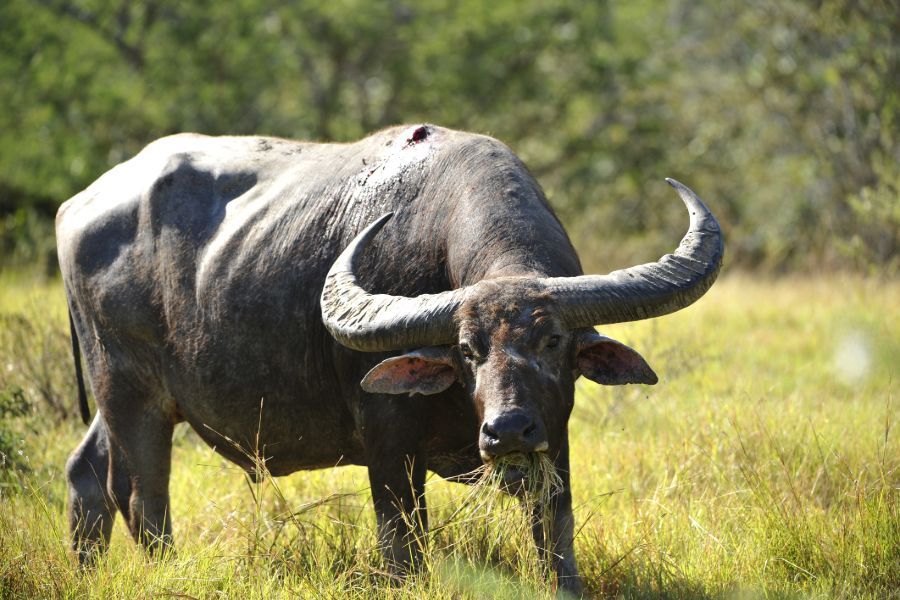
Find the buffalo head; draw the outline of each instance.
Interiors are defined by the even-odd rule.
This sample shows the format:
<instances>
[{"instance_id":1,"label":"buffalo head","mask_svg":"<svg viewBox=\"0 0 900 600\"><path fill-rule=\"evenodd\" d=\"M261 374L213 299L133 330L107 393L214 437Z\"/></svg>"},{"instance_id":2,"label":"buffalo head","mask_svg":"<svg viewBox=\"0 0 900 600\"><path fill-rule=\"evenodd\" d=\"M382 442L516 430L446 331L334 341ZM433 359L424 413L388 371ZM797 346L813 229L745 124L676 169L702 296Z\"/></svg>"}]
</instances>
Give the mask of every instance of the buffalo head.
<instances>
[{"instance_id":1,"label":"buffalo head","mask_svg":"<svg viewBox=\"0 0 900 600\"><path fill-rule=\"evenodd\" d=\"M481 421L478 440L481 457L488 463L511 453L556 452L560 448L573 402L575 381L581 374L601 384L656 383L656 374L635 350L595 332L592 326L655 317L683 308L702 296L716 278L724 252L719 224L700 199L684 185L670 179L691 213L691 227L676 251L658 261L599 276L559 277L508 277L485 280L464 288L412 298L368 293L356 283L354 260L392 215L385 215L359 234L335 262L327 276L321 300L324 324L342 345L361 351L387 351L413 347L417 350L382 361L363 378L361 387L372 393L434 395L459 382L466 390Z\"/></svg>"}]
</instances>

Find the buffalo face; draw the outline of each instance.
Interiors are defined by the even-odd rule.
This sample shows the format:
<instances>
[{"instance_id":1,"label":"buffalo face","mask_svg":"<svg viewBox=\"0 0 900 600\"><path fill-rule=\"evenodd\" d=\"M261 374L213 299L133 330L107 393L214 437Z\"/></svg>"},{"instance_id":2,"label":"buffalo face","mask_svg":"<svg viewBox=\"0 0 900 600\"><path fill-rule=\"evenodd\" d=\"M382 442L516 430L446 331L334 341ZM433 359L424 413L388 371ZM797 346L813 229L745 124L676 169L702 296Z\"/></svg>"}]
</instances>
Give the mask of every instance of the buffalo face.
<instances>
[{"instance_id":1,"label":"buffalo face","mask_svg":"<svg viewBox=\"0 0 900 600\"><path fill-rule=\"evenodd\" d=\"M690 227L675 251L659 260L602 275L565 277L537 276L488 278L466 287L413 297L369 293L359 285L355 271L356 259L392 215L386 214L359 233L333 264L327 276L321 298L323 322L333 337L347 348L368 352L415 348L420 350L384 361L367 374L361 384L369 392L435 394L459 381L466 388L482 423L477 434L482 457L490 462L512 453L559 452L565 439L565 426L572 407L575 379L581 374L602 384L656 383L656 375L635 351L594 331L593 326L651 318L680 310L700 298L716 279L725 251L718 222L699 197L680 183L669 179L690 212Z\"/></svg>"},{"instance_id":2,"label":"buffalo face","mask_svg":"<svg viewBox=\"0 0 900 600\"><path fill-rule=\"evenodd\" d=\"M506 278L479 282L457 312L458 343L452 346L430 347L385 360L369 372L361 383L368 392L398 394L436 394L458 382L465 388L481 423L477 435L479 452L484 462L493 462L511 454L541 452L557 454L565 439L566 424L573 405L575 379L582 374L603 384L656 383L656 376L640 355L624 345L589 330L572 331L567 329L554 304L552 296L539 284L525 278Z\"/></svg>"}]
</instances>

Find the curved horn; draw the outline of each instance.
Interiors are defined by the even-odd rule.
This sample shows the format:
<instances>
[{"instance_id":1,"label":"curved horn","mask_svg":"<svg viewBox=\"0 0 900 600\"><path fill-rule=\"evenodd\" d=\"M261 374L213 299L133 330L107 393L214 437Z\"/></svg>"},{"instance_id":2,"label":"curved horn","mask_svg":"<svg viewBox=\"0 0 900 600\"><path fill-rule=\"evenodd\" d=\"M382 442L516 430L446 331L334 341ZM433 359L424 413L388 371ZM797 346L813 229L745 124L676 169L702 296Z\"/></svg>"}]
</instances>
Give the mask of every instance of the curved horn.
<instances>
[{"instance_id":1,"label":"curved horn","mask_svg":"<svg viewBox=\"0 0 900 600\"><path fill-rule=\"evenodd\" d=\"M662 257L659 261L612 272L608 275L550 278L542 280L558 301L563 319L569 328L576 328L651 318L680 310L700 298L714 282L721 266L724 252L723 238L718 222L699 197L691 189L668 177L667 182L676 189L690 212L690 227L675 252Z\"/></svg>"},{"instance_id":2,"label":"curved horn","mask_svg":"<svg viewBox=\"0 0 900 600\"><path fill-rule=\"evenodd\" d=\"M369 293L359 286L354 270L357 257L393 215L388 212L359 233L335 261L326 277L320 303L325 327L338 342L354 350L370 352L455 343L457 335L454 326L454 315L465 296L465 288L440 293L408 297Z\"/></svg>"}]
</instances>

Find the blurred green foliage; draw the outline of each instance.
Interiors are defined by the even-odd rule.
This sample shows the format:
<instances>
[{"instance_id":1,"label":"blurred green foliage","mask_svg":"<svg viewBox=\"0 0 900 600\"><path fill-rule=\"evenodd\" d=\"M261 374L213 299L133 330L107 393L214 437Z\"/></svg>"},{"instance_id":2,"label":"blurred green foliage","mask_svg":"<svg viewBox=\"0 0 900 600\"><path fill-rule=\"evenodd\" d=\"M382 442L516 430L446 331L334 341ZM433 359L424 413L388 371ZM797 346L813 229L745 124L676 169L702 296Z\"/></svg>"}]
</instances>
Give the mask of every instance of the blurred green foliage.
<instances>
[{"instance_id":1,"label":"blurred green foliage","mask_svg":"<svg viewBox=\"0 0 900 600\"><path fill-rule=\"evenodd\" d=\"M0 196L4 261L18 242L23 207L50 217L58 204L156 137L179 131L272 135L324 140L351 140L391 123L424 121L491 134L512 146L536 174L567 225L588 269L606 269L651 259L670 249L685 228L684 215L662 177L680 178L707 198L727 229L731 264L779 271L840 267L896 273L900 265L900 8L895 0L670 0L521 2L516 0L320 1L303 2L131 0L6 0L0 4Z\"/></svg>"}]
</instances>

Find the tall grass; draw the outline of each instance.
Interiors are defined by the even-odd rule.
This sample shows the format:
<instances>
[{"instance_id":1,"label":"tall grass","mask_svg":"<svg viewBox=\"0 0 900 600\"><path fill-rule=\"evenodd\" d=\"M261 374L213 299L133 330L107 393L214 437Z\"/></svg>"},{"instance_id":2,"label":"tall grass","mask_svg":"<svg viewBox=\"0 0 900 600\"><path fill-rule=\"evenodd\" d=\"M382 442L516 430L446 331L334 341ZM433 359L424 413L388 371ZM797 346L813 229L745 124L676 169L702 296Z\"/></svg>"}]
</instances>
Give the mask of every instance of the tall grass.
<instances>
[{"instance_id":1,"label":"tall grass","mask_svg":"<svg viewBox=\"0 0 900 600\"><path fill-rule=\"evenodd\" d=\"M777 597L900 598L900 447L897 435L896 375L900 374L900 283L850 278L766 281L732 277L717 284L699 304L670 317L603 330L641 351L662 378L659 386L604 388L581 381L570 426L577 555L589 594L636 598ZM13 281L0 292L0 314L6 323L27 323L33 333L16 347L6 345L15 332L0 330L0 390L19 388L32 410L3 416L0 426L19 457L6 465L0 485L0 597L247 597L513 598L551 596L531 541L530 524L515 498L430 477L426 487L431 526L424 571L400 583L387 573L378 552L365 470L353 466L271 478L260 464L255 480L218 456L182 425L176 430L171 491L177 554L148 561L118 521L109 552L94 570L78 571L67 547L63 464L85 430L76 420L60 414L41 390L49 383L57 402L74 413L74 390L66 348L64 307L58 282ZM49 363L44 370L24 368L29 363Z\"/></svg>"}]
</instances>

